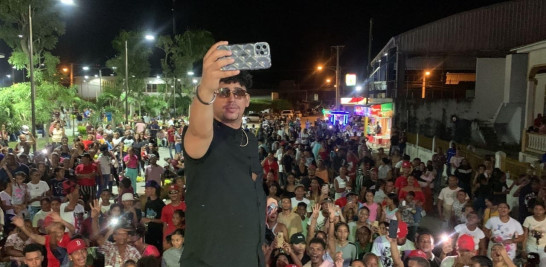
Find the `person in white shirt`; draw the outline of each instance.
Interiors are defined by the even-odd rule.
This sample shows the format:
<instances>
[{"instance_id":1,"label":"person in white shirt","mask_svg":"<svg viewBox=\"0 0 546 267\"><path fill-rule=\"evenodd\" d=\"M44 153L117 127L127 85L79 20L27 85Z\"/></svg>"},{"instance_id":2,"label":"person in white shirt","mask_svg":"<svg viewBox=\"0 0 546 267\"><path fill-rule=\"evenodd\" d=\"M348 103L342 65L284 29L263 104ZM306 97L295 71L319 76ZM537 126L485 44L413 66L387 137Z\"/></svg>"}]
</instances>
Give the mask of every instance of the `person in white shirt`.
<instances>
[{"instance_id":1,"label":"person in white shirt","mask_svg":"<svg viewBox=\"0 0 546 267\"><path fill-rule=\"evenodd\" d=\"M546 207L544 202L539 202L537 201L534 206L533 211L533 215L526 218L523 224L524 235L523 250L523 258L527 258L527 253L535 253L539 254L540 258L540 267L546 266L546 254L545 250L546 244L546 235L545 237L546 229Z\"/></svg>"},{"instance_id":2,"label":"person in white shirt","mask_svg":"<svg viewBox=\"0 0 546 267\"><path fill-rule=\"evenodd\" d=\"M380 260L380 267L393 267L394 263L391 252L391 244L386 235L379 235L374 241L372 247L371 252L378 256ZM406 251L410 251L415 249L414 243L406 238L408 233L407 223L400 221L398 223L398 230L397 237L396 241L398 246L398 250L401 254L405 254Z\"/></svg>"},{"instance_id":3,"label":"person in white shirt","mask_svg":"<svg viewBox=\"0 0 546 267\"><path fill-rule=\"evenodd\" d=\"M466 217L466 224L461 224L457 225L454 229L457 235L462 235L466 234L474 238L475 248L479 255L485 255L486 251L486 241L484 232L478 227L480 220L479 215L474 211L468 213Z\"/></svg>"},{"instance_id":4,"label":"person in white shirt","mask_svg":"<svg viewBox=\"0 0 546 267\"><path fill-rule=\"evenodd\" d=\"M41 172L37 169L30 169L30 175L31 181L27 184L28 192L30 196L30 205L29 203L30 211L30 215L31 221L35 214L39 211L41 206L40 201L45 195L49 192L50 188L47 182L41 180Z\"/></svg>"},{"instance_id":5,"label":"person in white shirt","mask_svg":"<svg viewBox=\"0 0 546 267\"><path fill-rule=\"evenodd\" d=\"M516 254L517 243L522 242L525 238L522 226L518 221L510 217L509 213L510 211L510 206L506 203L502 202L498 204L498 210L499 216L490 218L485 225L485 230L486 236L490 239L488 251L488 256L491 257L491 247L495 244L499 243L504 245L510 258L513 260L515 258Z\"/></svg>"},{"instance_id":6,"label":"person in white shirt","mask_svg":"<svg viewBox=\"0 0 546 267\"><path fill-rule=\"evenodd\" d=\"M440 214L445 224L448 223L452 213L452 207L456 197L457 192L462 189L457 186L458 182L458 178L452 174L448 179L448 186L442 189L439 194L437 207L438 209L438 214Z\"/></svg>"}]
</instances>

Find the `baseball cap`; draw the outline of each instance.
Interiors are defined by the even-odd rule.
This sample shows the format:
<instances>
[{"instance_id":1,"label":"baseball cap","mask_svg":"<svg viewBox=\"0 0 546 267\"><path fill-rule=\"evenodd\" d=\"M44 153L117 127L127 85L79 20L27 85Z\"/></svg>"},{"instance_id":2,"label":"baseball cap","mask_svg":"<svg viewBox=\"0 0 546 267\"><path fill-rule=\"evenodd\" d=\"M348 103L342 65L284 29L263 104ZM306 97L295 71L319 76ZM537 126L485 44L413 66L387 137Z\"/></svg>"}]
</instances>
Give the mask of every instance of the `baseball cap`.
<instances>
[{"instance_id":1,"label":"baseball cap","mask_svg":"<svg viewBox=\"0 0 546 267\"><path fill-rule=\"evenodd\" d=\"M154 180L150 180L146 182L144 187L153 187L157 189L161 188L160 187L160 185Z\"/></svg>"},{"instance_id":2,"label":"baseball cap","mask_svg":"<svg viewBox=\"0 0 546 267\"><path fill-rule=\"evenodd\" d=\"M69 194L73 192L76 188L77 185L76 182L69 180L67 180L63 182L62 185L64 193L68 195Z\"/></svg>"},{"instance_id":3,"label":"baseball cap","mask_svg":"<svg viewBox=\"0 0 546 267\"><path fill-rule=\"evenodd\" d=\"M304 244L306 243L305 236L301 233L296 233L292 235L290 239L290 244L299 244L303 243Z\"/></svg>"},{"instance_id":4,"label":"baseball cap","mask_svg":"<svg viewBox=\"0 0 546 267\"><path fill-rule=\"evenodd\" d=\"M458 237L457 244L458 250L462 250L473 251L475 250L475 245L473 237L465 234Z\"/></svg>"},{"instance_id":5,"label":"baseball cap","mask_svg":"<svg viewBox=\"0 0 546 267\"><path fill-rule=\"evenodd\" d=\"M45 217L43 221L43 224L46 229L53 221L53 218L49 215Z\"/></svg>"},{"instance_id":6,"label":"baseball cap","mask_svg":"<svg viewBox=\"0 0 546 267\"><path fill-rule=\"evenodd\" d=\"M120 200L125 201L134 200L134 197L132 193L125 193L122 195L122 199Z\"/></svg>"},{"instance_id":7,"label":"baseball cap","mask_svg":"<svg viewBox=\"0 0 546 267\"><path fill-rule=\"evenodd\" d=\"M403 161L402 166L402 168L410 168L412 167L411 163L407 161Z\"/></svg>"},{"instance_id":8,"label":"baseball cap","mask_svg":"<svg viewBox=\"0 0 546 267\"><path fill-rule=\"evenodd\" d=\"M180 189L178 185L176 184L171 184L168 189L169 193L171 191L180 191Z\"/></svg>"},{"instance_id":9,"label":"baseball cap","mask_svg":"<svg viewBox=\"0 0 546 267\"><path fill-rule=\"evenodd\" d=\"M405 238L407 236L408 232L407 223L403 221L399 221L398 224L397 238Z\"/></svg>"},{"instance_id":10,"label":"baseball cap","mask_svg":"<svg viewBox=\"0 0 546 267\"><path fill-rule=\"evenodd\" d=\"M66 249L68 254L71 254L76 251L87 248L86 244L84 240L78 238L78 239L71 240L67 245Z\"/></svg>"},{"instance_id":11,"label":"baseball cap","mask_svg":"<svg viewBox=\"0 0 546 267\"><path fill-rule=\"evenodd\" d=\"M420 257L426 259L427 259L427 255L421 250L412 250L408 256L410 258L416 257Z\"/></svg>"}]
</instances>

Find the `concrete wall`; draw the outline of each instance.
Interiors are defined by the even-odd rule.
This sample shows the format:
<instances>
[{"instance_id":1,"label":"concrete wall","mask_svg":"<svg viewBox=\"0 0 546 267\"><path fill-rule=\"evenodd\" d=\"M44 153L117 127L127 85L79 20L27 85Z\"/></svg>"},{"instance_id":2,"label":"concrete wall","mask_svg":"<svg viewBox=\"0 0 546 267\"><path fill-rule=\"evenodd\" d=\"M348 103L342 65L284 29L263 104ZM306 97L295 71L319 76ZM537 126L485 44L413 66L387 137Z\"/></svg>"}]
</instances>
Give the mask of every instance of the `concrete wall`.
<instances>
[{"instance_id":1,"label":"concrete wall","mask_svg":"<svg viewBox=\"0 0 546 267\"><path fill-rule=\"evenodd\" d=\"M477 64L476 71L476 81L475 98L472 110L473 113L476 114L475 118L481 120L492 120L499 106L504 100L505 65L506 63L506 58L478 58L476 64Z\"/></svg>"},{"instance_id":2,"label":"concrete wall","mask_svg":"<svg viewBox=\"0 0 546 267\"><path fill-rule=\"evenodd\" d=\"M504 90L504 103L525 103L526 99L527 81L527 74L528 54L511 54L506 57L505 75Z\"/></svg>"}]
</instances>

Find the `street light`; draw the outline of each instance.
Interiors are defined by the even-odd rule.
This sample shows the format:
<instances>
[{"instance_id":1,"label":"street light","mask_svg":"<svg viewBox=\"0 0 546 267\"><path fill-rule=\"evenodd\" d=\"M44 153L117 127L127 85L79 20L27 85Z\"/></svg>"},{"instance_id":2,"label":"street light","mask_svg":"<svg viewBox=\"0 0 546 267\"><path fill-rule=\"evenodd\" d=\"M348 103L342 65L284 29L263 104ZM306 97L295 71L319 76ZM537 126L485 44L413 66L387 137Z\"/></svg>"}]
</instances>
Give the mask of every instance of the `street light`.
<instances>
[{"instance_id":1,"label":"street light","mask_svg":"<svg viewBox=\"0 0 546 267\"><path fill-rule=\"evenodd\" d=\"M125 56L125 123L127 126L128 122L129 113L128 100L129 85L128 72L128 41L127 38L124 42ZM149 41L155 40L154 36L150 34L146 34L144 38ZM134 75L131 76L134 77Z\"/></svg>"},{"instance_id":2,"label":"street light","mask_svg":"<svg viewBox=\"0 0 546 267\"><path fill-rule=\"evenodd\" d=\"M29 38L29 61L30 73L31 95L31 127L32 135L35 136L36 134L36 125L35 104L35 94L36 96L35 87L34 74L34 70L33 51L34 53L33 44L33 39L32 16L32 6L30 3L28 7ZM61 3L66 4L73 3L73 0L61 0ZM33 145L33 152L36 152L36 144L34 141Z\"/></svg>"},{"instance_id":3,"label":"street light","mask_svg":"<svg viewBox=\"0 0 546 267\"><path fill-rule=\"evenodd\" d=\"M424 100L426 93L426 77L431 75L430 71L425 71L423 76L422 83L422 97Z\"/></svg>"},{"instance_id":4,"label":"street light","mask_svg":"<svg viewBox=\"0 0 546 267\"><path fill-rule=\"evenodd\" d=\"M322 71L323 70L323 66L322 65L318 65L320 66L316 66L318 67L316 68L318 71Z\"/></svg>"},{"instance_id":5,"label":"street light","mask_svg":"<svg viewBox=\"0 0 546 267\"><path fill-rule=\"evenodd\" d=\"M189 76L193 76L194 74L194 72L192 71L188 71L187 74Z\"/></svg>"}]
</instances>

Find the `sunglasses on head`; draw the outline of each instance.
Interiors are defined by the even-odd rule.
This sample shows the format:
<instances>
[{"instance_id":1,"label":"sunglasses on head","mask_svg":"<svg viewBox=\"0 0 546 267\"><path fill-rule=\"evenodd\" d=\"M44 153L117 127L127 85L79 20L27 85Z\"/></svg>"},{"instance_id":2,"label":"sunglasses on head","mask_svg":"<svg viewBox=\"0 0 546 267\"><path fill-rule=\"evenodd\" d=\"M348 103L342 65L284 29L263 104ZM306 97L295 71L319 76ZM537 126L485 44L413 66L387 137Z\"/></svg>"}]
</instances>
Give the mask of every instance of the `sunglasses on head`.
<instances>
[{"instance_id":1,"label":"sunglasses on head","mask_svg":"<svg viewBox=\"0 0 546 267\"><path fill-rule=\"evenodd\" d=\"M246 96L247 92L245 89L238 87L237 87L233 89L235 90L230 90L230 88L222 88L218 89L217 94L218 97L223 98L228 98L233 94L236 99L239 99Z\"/></svg>"}]
</instances>

